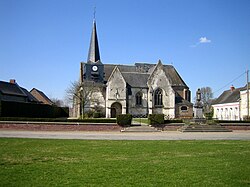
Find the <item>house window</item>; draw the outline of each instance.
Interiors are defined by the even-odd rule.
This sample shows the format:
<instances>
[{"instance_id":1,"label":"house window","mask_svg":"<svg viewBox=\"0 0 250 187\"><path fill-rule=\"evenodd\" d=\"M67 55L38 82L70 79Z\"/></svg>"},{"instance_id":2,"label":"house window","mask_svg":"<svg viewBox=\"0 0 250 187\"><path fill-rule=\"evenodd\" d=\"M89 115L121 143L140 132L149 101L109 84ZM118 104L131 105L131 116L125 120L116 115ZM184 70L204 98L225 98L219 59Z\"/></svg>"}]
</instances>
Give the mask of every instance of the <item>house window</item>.
<instances>
[{"instance_id":1,"label":"house window","mask_svg":"<svg viewBox=\"0 0 250 187\"><path fill-rule=\"evenodd\" d=\"M155 106L162 106L163 105L162 98L162 91L159 87L155 92L154 98L154 102Z\"/></svg>"},{"instance_id":2,"label":"house window","mask_svg":"<svg viewBox=\"0 0 250 187\"><path fill-rule=\"evenodd\" d=\"M142 105L142 93L140 92L139 91L136 95L136 105Z\"/></svg>"}]
</instances>

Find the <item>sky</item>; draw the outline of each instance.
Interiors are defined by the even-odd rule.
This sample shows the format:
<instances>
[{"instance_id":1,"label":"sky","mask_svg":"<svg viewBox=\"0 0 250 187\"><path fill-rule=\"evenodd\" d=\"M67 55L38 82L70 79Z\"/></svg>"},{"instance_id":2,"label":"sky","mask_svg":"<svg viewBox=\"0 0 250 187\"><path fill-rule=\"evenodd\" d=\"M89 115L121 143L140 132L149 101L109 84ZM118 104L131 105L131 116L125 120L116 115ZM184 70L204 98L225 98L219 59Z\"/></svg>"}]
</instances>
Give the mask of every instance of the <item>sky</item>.
<instances>
[{"instance_id":1,"label":"sky","mask_svg":"<svg viewBox=\"0 0 250 187\"><path fill-rule=\"evenodd\" d=\"M214 97L218 97L221 93L232 85L236 87L243 87L246 83L246 71L250 64L250 0L244 0L0 0L0 81L15 79L19 85L29 90L35 87L50 97L65 100L66 90L71 83L79 79L80 69L80 62L86 62L90 40L95 6L97 29L101 59L104 64L123 64L132 65L137 62L156 63L160 59L163 64L172 64L192 91L192 99L197 89L201 87L211 87L214 92Z\"/></svg>"}]
</instances>

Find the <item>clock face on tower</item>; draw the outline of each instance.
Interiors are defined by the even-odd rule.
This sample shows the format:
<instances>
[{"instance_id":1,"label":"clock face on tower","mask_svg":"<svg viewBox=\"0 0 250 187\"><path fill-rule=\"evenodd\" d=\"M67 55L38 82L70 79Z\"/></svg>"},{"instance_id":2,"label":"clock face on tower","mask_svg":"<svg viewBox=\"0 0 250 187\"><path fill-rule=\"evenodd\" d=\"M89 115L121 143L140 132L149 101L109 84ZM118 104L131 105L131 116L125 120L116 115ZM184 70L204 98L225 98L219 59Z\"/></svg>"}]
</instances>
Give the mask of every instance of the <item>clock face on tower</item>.
<instances>
[{"instance_id":1,"label":"clock face on tower","mask_svg":"<svg viewBox=\"0 0 250 187\"><path fill-rule=\"evenodd\" d=\"M92 69L93 71L97 71L98 69L98 67L97 66L93 66Z\"/></svg>"}]
</instances>

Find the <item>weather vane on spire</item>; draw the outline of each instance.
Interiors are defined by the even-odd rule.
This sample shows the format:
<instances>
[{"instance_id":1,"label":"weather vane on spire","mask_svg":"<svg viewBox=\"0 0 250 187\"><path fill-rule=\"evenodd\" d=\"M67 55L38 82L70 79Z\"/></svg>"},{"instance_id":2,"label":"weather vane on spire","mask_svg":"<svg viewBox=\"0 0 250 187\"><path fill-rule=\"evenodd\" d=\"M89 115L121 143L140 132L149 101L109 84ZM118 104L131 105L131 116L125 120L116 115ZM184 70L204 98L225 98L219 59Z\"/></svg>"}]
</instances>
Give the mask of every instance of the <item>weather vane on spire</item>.
<instances>
[{"instance_id":1,"label":"weather vane on spire","mask_svg":"<svg viewBox=\"0 0 250 187\"><path fill-rule=\"evenodd\" d=\"M96 6L94 6L94 12L93 17L94 15L94 21L96 17Z\"/></svg>"}]
</instances>

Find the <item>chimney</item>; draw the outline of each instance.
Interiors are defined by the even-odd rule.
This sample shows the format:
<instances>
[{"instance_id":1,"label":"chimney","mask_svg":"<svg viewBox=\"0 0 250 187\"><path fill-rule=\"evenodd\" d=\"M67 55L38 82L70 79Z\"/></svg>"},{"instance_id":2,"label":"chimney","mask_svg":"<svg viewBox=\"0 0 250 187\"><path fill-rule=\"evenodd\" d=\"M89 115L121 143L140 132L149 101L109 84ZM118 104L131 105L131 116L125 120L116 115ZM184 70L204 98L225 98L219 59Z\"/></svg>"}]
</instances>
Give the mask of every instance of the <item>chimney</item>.
<instances>
[{"instance_id":1,"label":"chimney","mask_svg":"<svg viewBox=\"0 0 250 187\"><path fill-rule=\"evenodd\" d=\"M10 82L12 84L16 84L16 80L14 79L10 79L9 83Z\"/></svg>"},{"instance_id":2,"label":"chimney","mask_svg":"<svg viewBox=\"0 0 250 187\"><path fill-rule=\"evenodd\" d=\"M234 91L235 89L236 88L232 85L230 88L231 91Z\"/></svg>"}]
</instances>

